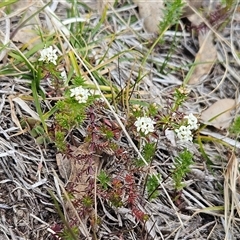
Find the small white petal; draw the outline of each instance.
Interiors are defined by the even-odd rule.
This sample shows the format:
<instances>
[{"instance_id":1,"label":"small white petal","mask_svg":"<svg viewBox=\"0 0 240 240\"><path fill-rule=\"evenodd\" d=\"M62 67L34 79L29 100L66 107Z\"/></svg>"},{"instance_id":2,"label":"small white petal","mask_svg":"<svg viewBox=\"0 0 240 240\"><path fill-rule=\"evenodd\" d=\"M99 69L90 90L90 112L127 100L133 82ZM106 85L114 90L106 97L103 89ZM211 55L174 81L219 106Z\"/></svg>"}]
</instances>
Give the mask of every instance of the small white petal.
<instances>
[{"instance_id":1,"label":"small white petal","mask_svg":"<svg viewBox=\"0 0 240 240\"><path fill-rule=\"evenodd\" d=\"M178 136L179 140L183 142L192 141L193 138L192 135L191 131L189 126L181 126L180 128L175 130L176 134L177 132L177 138Z\"/></svg>"},{"instance_id":2,"label":"small white petal","mask_svg":"<svg viewBox=\"0 0 240 240\"><path fill-rule=\"evenodd\" d=\"M54 50L52 46L47 47L49 48L44 48L44 49L40 51L40 55L41 55L39 59L39 61L51 62L55 65L57 64L56 61L58 57L56 53L57 51L55 48Z\"/></svg>"},{"instance_id":3,"label":"small white petal","mask_svg":"<svg viewBox=\"0 0 240 240\"><path fill-rule=\"evenodd\" d=\"M146 136L149 132L153 132L154 130L154 125L155 123L151 118L147 117L138 117L134 124L137 128L137 131L140 132L140 131L144 133Z\"/></svg>"},{"instance_id":4,"label":"small white petal","mask_svg":"<svg viewBox=\"0 0 240 240\"><path fill-rule=\"evenodd\" d=\"M71 94L70 95L71 97L75 97L76 100L80 103L86 103L88 98L90 94L89 90L85 89L81 86L77 87L73 89L70 89Z\"/></svg>"},{"instance_id":5,"label":"small white petal","mask_svg":"<svg viewBox=\"0 0 240 240\"><path fill-rule=\"evenodd\" d=\"M191 112L189 115L184 117L184 118L188 119L188 124L191 130L196 130L198 127L198 123L197 125L198 120Z\"/></svg>"}]
</instances>

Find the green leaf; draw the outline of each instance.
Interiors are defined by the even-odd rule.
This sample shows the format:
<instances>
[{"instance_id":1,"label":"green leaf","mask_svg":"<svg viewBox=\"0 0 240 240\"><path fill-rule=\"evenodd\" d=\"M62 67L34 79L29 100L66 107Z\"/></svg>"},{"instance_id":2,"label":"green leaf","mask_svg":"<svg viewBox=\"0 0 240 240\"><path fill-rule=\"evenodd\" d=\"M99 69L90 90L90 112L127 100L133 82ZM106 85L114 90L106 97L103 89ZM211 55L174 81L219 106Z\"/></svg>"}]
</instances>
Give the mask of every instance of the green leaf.
<instances>
[{"instance_id":1,"label":"green leaf","mask_svg":"<svg viewBox=\"0 0 240 240\"><path fill-rule=\"evenodd\" d=\"M38 70L36 74L36 72L33 72L33 75L34 77L32 81L31 86L33 96L35 105L36 107L37 113L38 113L45 132L47 133L48 131L47 126L45 122L44 116L42 111L40 102L38 94L39 91L43 98L45 98L45 96L41 89L40 88L40 81L41 77L40 70Z\"/></svg>"}]
</instances>

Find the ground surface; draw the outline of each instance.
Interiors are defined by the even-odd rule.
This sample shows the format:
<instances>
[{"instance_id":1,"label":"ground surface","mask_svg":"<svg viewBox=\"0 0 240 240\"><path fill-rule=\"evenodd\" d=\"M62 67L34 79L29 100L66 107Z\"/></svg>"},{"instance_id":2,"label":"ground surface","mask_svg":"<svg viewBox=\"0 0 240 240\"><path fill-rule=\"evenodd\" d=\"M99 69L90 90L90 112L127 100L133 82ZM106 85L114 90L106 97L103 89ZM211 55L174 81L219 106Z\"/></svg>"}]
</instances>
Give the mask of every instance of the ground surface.
<instances>
[{"instance_id":1,"label":"ground surface","mask_svg":"<svg viewBox=\"0 0 240 240\"><path fill-rule=\"evenodd\" d=\"M185 147L166 138L166 132L159 129L156 133L158 142L156 152L150 167L143 168L138 173L128 162L131 156L137 156L133 145L121 130L121 139L113 140L125 151L114 154L103 148L94 154L92 166L99 161L98 168L104 169L115 178L123 178L121 183L126 184L126 177L133 173L137 191L143 193L136 208L147 214L150 218L145 222L138 221L128 206L115 207L107 201L103 192L95 193L95 204L88 213L84 212L77 221L81 232L79 239L209 239L240 239L239 193L238 162L239 144L236 137L229 134L227 130L217 129L210 125L197 134L206 138L202 142L196 137L194 143L188 143L188 149L193 153L194 159L190 172L184 180L186 186L176 195L171 176L175 156ZM28 72L21 72L21 64L14 65L12 56L7 53L19 49L29 51L23 47L21 41L17 42L12 39L15 45L10 45L8 51L3 53L0 74L0 176L0 239L18 239L41 240L54 239L51 229L55 231L63 226L59 211L64 212L66 218L73 213L66 210L71 207L64 203L64 187L66 182L56 161L57 150L53 143L39 145L29 132L20 129L19 120L33 115L29 109L36 112L34 101L23 96L32 96L30 84L31 80L27 78ZM166 31L163 43L158 43L143 64L143 60L158 35L150 34L145 31L135 5L131 2L125 1L117 6L117 12L110 10L107 17L99 26L93 35L93 31L84 31L84 40L78 35L79 41L85 41L85 48L78 49L78 53L81 58L88 57L93 72L95 71L120 89L138 80L139 68L143 77L139 88L134 94L149 103L156 103L161 105L163 114L172 100L174 89L180 87L189 71L199 47L198 38L187 29L178 29L176 37L173 30ZM220 99L235 99L238 104L239 79L240 71L238 58L239 54L240 16L238 10L229 16L230 20L214 37L213 43L217 50L217 58L213 68L202 81L188 87L190 91L189 96L179 110L185 114L192 113L200 118L201 112ZM89 119L81 126L77 126L69 135L67 139L71 156L75 161L72 167L78 170L84 166L76 161L81 156L88 158L87 146L82 143L88 131ZM150 202L142 191L145 177L144 172L151 171L161 174L162 181L159 187L159 196ZM106 120L117 123L114 113L100 103L93 106L95 125L100 126ZM79 16L89 21L77 27L87 29L94 29L100 20L99 14L88 12L83 6L78 6ZM62 19L67 19L66 12L70 5L60 3L54 11ZM19 16L14 14L9 18L11 29L17 29L19 17L26 11L21 7ZM127 126L126 104L116 112L120 119ZM42 109L48 110L56 103L50 98L41 102ZM46 13L43 9L40 18L43 30L48 31ZM77 176L71 169L72 181L90 181L85 175ZM8 32L5 15L1 17L2 35ZM236 105L232 112L231 121L238 115L238 109ZM135 139L136 132L128 131L137 146L140 141ZM79 66L86 77L92 79L80 62ZM43 80L42 88L49 92L49 83ZM55 121L51 117L47 123L50 129ZM7 70L17 65L16 74ZM125 197L132 188L126 185ZM98 222L93 222L93 215L97 216ZM55 204L50 192L57 198ZM36 61L36 57L32 56L30 61ZM161 70L167 58L166 66Z\"/></svg>"}]
</instances>

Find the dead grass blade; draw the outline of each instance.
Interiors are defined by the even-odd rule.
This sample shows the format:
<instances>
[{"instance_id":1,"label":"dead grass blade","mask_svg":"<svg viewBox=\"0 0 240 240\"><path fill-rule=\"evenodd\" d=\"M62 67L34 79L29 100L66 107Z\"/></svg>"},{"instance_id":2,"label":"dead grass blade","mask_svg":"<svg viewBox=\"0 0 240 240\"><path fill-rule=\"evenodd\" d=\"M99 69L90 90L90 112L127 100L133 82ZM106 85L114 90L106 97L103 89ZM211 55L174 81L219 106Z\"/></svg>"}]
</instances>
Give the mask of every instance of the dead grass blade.
<instances>
[{"instance_id":1,"label":"dead grass blade","mask_svg":"<svg viewBox=\"0 0 240 240\"><path fill-rule=\"evenodd\" d=\"M233 152L229 155L228 163L225 171L224 178L225 176L224 185L224 220L223 225L224 223L225 236L225 240L228 240L233 239L233 232L232 232L234 227L233 225L237 217L235 211L237 211L238 219L240 215L239 199L239 195L237 192L237 185L239 181L240 177L239 170L239 163L237 158Z\"/></svg>"},{"instance_id":2,"label":"dead grass blade","mask_svg":"<svg viewBox=\"0 0 240 240\"><path fill-rule=\"evenodd\" d=\"M26 102L21 99L22 98L16 97L12 97L12 101L18 104L22 109L23 110L27 112L31 117L38 121L41 121L38 114L29 107L26 103Z\"/></svg>"},{"instance_id":3,"label":"dead grass blade","mask_svg":"<svg viewBox=\"0 0 240 240\"><path fill-rule=\"evenodd\" d=\"M16 115L13 102L14 95L13 97L12 95L8 97L9 102L10 104L11 116L12 120L21 131L23 131L23 130L19 121Z\"/></svg>"}]
</instances>

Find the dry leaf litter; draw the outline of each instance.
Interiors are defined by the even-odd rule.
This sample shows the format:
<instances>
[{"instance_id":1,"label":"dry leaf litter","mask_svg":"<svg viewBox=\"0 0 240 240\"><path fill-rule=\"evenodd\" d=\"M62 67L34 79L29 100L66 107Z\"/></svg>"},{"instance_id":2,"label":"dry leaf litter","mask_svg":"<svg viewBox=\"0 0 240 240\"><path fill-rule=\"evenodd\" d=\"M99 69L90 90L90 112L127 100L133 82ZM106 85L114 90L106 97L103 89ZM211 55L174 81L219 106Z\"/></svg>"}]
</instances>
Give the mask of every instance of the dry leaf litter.
<instances>
[{"instance_id":1,"label":"dry leaf litter","mask_svg":"<svg viewBox=\"0 0 240 240\"><path fill-rule=\"evenodd\" d=\"M230 17L230 21L223 31L217 34L208 29L210 37L204 38L202 44L185 29L181 29L176 33L170 30L165 33L165 43L156 47L144 66L141 65L143 55L147 53L149 47L146 43L152 39L152 34L144 30L156 31L148 28L157 22L143 24L142 18L147 18L138 14L135 3L124 1L115 9L109 4L108 21L103 24L94 39L99 42L92 50L93 64L98 65L98 59L106 53L105 62L116 54L132 48L137 51L128 51L119 56L122 60L112 59L102 72L122 89L128 81L135 82L140 67L146 75L140 85L141 95L146 101L155 102L162 106L166 105L175 88L180 86L183 80L190 70L189 66L201 55L201 61L205 60L211 64L199 74L197 69L194 73L194 85L190 85L190 98L183 104L182 111L202 116L203 122L208 122L213 115L226 111L225 115L218 122L217 118L209 123L212 127L202 130L205 137L214 136L218 139L237 148L235 152L239 153L239 143L227 135L225 121L230 122L238 114L239 64L238 54L239 48L239 12L235 11ZM190 144L189 148L194 155L194 164L191 172L186 179L186 186L182 192L179 205L173 204L171 197L174 191L170 175L174 159L182 148L173 144L162 134L159 141L152 167L165 179L160 188L160 197L150 202L144 199L143 209L150 217L146 224L137 223L127 208L113 208L99 196L91 214L96 210L102 222L96 230L98 239L236 239L240 239L239 210L239 157L219 142L204 142L204 148L213 167L209 170L197 144ZM0 75L0 165L0 209L1 213L0 226L0 239L53 239L50 227L61 222L59 215L56 211L50 190L68 218L75 214L64 198L66 184L69 180L76 179L76 170L85 167L76 163L75 154L68 170L62 161L65 156L59 156L53 145L42 146L37 144L35 140L20 124L20 119L28 117L39 120L33 101L25 100L21 97L29 94L30 81L18 76L8 76ZM10 41L9 49L16 49L26 43L37 44L39 40L38 34L32 35L32 29L39 20L39 16L19 28L19 17L45 5L39 0L39 5L33 7L33 1L20 1L13 13L8 17L2 8L0 40L4 45ZM41 23L49 31L59 29L63 34L68 35L68 26L62 27L57 18L68 20L64 13L69 6L67 1L54 1L53 5L41 11ZM117 169L121 168L121 162L106 151L98 153L95 157L96 168L102 168L113 174L117 174ZM86 147L82 142L86 134L84 126L72 132L75 144L73 152L86 151ZM89 17L82 6L78 8L84 18L91 28L98 24L100 16L95 12ZM78 219L82 235L81 239L95 239L89 232L90 227L86 219ZM98 120L108 116L109 120L117 122L112 111L99 110ZM168 55L174 37L177 45L168 61L163 74L160 70ZM136 154L130 142L118 142L131 154ZM6 51L1 51L1 66L11 61ZM110 43L102 39L113 33L118 36ZM47 109L52 105L49 100L42 102L42 106ZM214 53L214 58L208 59L208 45ZM119 116L124 123L125 114L119 111ZM133 23L129 20L133 17L138 20ZM87 176L82 176L83 181L88 181ZM141 185L142 176L138 176ZM26 38L26 31L30 31ZM49 121L49 127L53 122ZM31 28L27 27L30 22ZM139 11L141 15L141 5Z\"/></svg>"}]
</instances>

